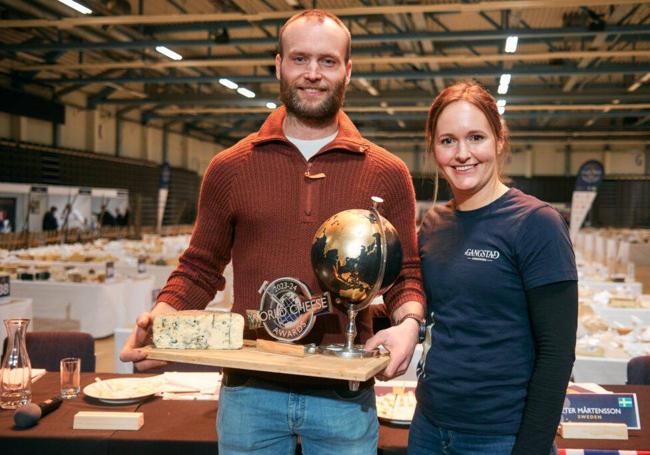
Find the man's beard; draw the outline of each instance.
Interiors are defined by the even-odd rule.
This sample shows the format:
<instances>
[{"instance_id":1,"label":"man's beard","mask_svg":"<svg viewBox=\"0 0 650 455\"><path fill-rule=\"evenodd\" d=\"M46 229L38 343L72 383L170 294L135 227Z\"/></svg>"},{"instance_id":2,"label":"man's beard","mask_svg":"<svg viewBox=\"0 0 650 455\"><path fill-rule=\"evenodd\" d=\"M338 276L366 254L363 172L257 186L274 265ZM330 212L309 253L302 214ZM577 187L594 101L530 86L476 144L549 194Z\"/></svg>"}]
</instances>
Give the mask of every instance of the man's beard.
<instances>
[{"instance_id":1,"label":"man's beard","mask_svg":"<svg viewBox=\"0 0 650 455\"><path fill-rule=\"evenodd\" d=\"M346 86L345 79L334 85L329 95L319 103L315 105L311 105L301 100L299 93L299 85L305 88L311 87L316 88L321 88L320 84L311 85L306 82L297 82L293 84L288 83L283 77L281 81L280 99L288 111L300 121L311 126L318 126L330 123L336 116L344 102Z\"/></svg>"}]
</instances>

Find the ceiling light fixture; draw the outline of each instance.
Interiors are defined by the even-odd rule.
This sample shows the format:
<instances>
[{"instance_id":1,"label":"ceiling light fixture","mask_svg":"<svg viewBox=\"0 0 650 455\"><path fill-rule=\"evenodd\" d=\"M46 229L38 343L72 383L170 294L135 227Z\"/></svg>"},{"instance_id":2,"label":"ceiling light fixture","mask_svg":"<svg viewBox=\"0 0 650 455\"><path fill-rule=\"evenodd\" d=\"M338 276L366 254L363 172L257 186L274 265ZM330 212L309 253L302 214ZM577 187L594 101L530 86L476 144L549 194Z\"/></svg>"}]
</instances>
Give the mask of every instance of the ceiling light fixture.
<instances>
[{"instance_id":1,"label":"ceiling light fixture","mask_svg":"<svg viewBox=\"0 0 650 455\"><path fill-rule=\"evenodd\" d=\"M511 74L507 73L505 73L501 75L499 85L509 85L511 80Z\"/></svg>"},{"instance_id":2,"label":"ceiling light fixture","mask_svg":"<svg viewBox=\"0 0 650 455\"><path fill-rule=\"evenodd\" d=\"M75 10L80 13L85 15L93 13L93 11L85 6L73 0L57 0L61 3Z\"/></svg>"},{"instance_id":3,"label":"ceiling light fixture","mask_svg":"<svg viewBox=\"0 0 650 455\"><path fill-rule=\"evenodd\" d=\"M364 78L362 78L357 79L357 80L362 87L370 94L373 96L378 96L379 94L378 90L368 82L368 80Z\"/></svg>"},{"instance_id":4,"label":"ceiling light fixture","mask_svg":"<svg viewBox=\"0 0 650 455\"><path fill-rule=\"evenodd\" d=\"M641 87L642 84L650 80L650 72L648 73L647 73L641 78L636 81L627 88L627 92L632 92L636 90Z\"/></svg>"},{"instance_id":5,"label":"ceiling light fixture","mask_svg":"<svg viewBox=\"0 0 650 455\"><path fill-rule=\"evenodd\" d=\"M381 107L386 109L386 112L390 115L394 115L394 109L390 108L387 102L383 101L379 103Z\"/></svg>"},{"instance_id":6,"label":"ceiling light fixture","mask_svg":"<svg viewBox=\"0 0 650 455\"><path fill-rule=\"evenodd\" d=\"M641 87L642 83L639 81L636 82L629 86L627 90L628 92L632 92L636 90Z\"/></svg>"},{"instance_id":7,"label":"ceiling light fixture","mask_svg":"<svg viewBox=\"0 0 650 455\"><path fill-rule=\"evenodd\" d=\"M267 108L270 109L275 109L277 108L277 104L273 102L267 102L266 105Z\"/></svg>"},{"instance_id":8,"label":"ceiling light fixture","mask_svg":"<svg viewBox=\"0 0 650 455\"><path fill-rule=\"evenodd\" d=\"M517 48L518 41L518 37L516 36L510 36L506 39L505 48L505 52L508 53L515 53Z\"/></svg>"},{"instance_id":9,"label":"ceiling light fixture","mask_svg":"<svg viewBox=\"0 0 650 455\"><path fill-rule=\"evenodd\" d=\"M253 98L257 95L254 92L248 89L243 87L239 87L237 90L238 93L243 96L247 98Z\"/></svg>"},{"instance_id":10,"label":"ceiling light fixture","mask_svg":"<svg viewBox=\"0 0 650 455\"><path fill-rule=\"evenodd\" d=\"M239 86L234 82L226 78L220 78L218 82L225 87L228 88L232 90L236 90Z\"/></svg>"},{"instance_id":11,"label":"ceiling light fixture","mask_svg":"<svg viewBox=\"0 0 650 455\"><path fill-rule=\"evenodd\" d=\"M507 94L509 86L508 84L502 84L498 86L498 94L503 95Z\"/></svg>"},{"instance_id":12,"label":"ceiling light fixture","mask_svg":"<svg viewBox=\"0 0 650 455\"><path fill-rule=\"evenodd\" d=\"M182 60L183 56L178 53L164 46L156 46L155 49L158 52L173 60L177 61Z\"/></svg>"},{"instance_id":13,"label":"ceiling light fixture","mask_svg":"<svg viewBox=\"0 0 650 455\"><path fill-rule=\"evenodd\" d=\"M500 115L503 115L505 112L506 100L504 99L499 99L496 104L497 104L498 111Z\"/></svg>"}]
</instances>

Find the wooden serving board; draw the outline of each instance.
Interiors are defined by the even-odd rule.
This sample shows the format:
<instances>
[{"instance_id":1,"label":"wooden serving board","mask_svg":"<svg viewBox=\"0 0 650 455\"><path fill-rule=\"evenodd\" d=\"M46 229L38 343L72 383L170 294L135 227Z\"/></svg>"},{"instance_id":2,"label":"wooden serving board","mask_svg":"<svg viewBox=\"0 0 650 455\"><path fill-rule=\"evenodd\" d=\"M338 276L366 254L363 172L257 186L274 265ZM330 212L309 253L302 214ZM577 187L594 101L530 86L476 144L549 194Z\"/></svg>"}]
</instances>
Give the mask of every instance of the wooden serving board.
<instances>
[{"instance_id":1,"label":"wooden serving board","mask_svg":"<svg viewBox=\"0 0 650 455\"><path fill-rule=\"evenodd\" d=\"M344 359L333 356L318 354L308 354L303 357L258 351L255 347L247 346L237 350L196 350L162 349L148 346L142 349L146 352L149 359L241 369L337 379L359 381L365 381L373 377L387 366L390 359L388 355L382 355L378 357L359 359Z\"/></svg>"}]
</instances>

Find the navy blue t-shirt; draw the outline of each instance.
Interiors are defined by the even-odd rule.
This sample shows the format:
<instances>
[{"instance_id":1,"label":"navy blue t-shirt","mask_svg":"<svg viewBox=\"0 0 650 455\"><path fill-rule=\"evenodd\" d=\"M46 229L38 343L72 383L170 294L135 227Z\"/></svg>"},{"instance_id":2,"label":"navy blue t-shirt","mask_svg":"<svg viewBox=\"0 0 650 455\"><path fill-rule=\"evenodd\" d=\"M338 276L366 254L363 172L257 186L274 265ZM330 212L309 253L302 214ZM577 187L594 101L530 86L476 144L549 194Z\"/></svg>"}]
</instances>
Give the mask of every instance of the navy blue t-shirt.
<instances>
[{"instance_id":1,"label":"navy blue t-shirt","mask_svg":"<svg viewBox=\"0 0 650 455\"><path fill-rule=\"evenodd\" d=\"M438 426L456 431L486 434L516 434L520 426L527 390L535 358L534 345L525 292L533 288L561 281L577 280L574 254L565 222L556 211L546 203L512 188L491 204L472 211L456 211L449 205L430 209L419 231L419 247L429 318L433 312L432 341L417 391L418 402L422 411Z\"/></svg>"}]
</instances>

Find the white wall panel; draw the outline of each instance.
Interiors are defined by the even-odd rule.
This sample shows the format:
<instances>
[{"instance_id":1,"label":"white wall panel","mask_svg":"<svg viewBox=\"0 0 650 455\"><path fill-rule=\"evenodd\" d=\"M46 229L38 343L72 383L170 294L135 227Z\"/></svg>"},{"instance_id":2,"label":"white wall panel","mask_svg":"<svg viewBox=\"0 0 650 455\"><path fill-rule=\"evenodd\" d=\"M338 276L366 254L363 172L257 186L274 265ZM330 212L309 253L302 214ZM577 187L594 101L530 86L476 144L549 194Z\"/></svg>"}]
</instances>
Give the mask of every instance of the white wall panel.
<instances>
[{"instance_id":1,"label":"white wall panel","mask_svg":"<svg viewBox=\"0 0 650 455\"><path fill-rule=\"evenodd\" d=\"M148 139L147 146L147 160L152 161L158 163L162 163L163 159L163 131L157 128L153 128L149 127L151 128L147 128L147 135Z\"/></svg>"},{"instance_id":2,"label":"white wall panel","mask_svg":"<svg viewBox=\"0 0 650 455\"><path fill-rule=\"evenodd\" d=\"M629 151L615 151L607 152L605 159L605 171L606 175L624 174L643 175L645 172L645 154L640 150L631 150Z\"/></svg>"},{"instance_id":3,"label":"white wall panel","mask_svg":"<svg viewBox=\"0 0 650 455\"><path fill-rule=\"evenodd\" d=\"M115 120L113 110L106 107L100 107L95 113L95 126L94 130L95 136L95 152L113 155L115 154Z\"/></svg>"},{"instance_id":4,"label":"white wall panel","mask_svg":"<svg viewBox=\"0 0 650 455\"><path fill-rule=\"evenodd\" d=\"M11 121L11 115L0 111L0 137L7 138L12 138Z\"/></svg>"},{"instance_id":5,"label":"white wall panel","mask_svg":"<svg viewBox=\"0 0 650 455\"><path fill-rule=\"evenodd\" d=\"M121 128L121 132L120 155L126 157L141 159L142 155L141 128L140 124L129 121L120 121Z\"/></svg>"},{"instance_id":6,"label":"white wall panel","mask_svg":"<svg viewBox=\"0 0 650 455\"><path fill-rule=\"evenodd\" d=\"M87 120L88 115L86 111L77 107L67 105L65 108L65 123L59 126L59 145L62 147L83 150L87 150L87 140L86 136Z\"/></svg>"},{"instance_id":7,"label":"white wall panel","mask_svg":"<svg viewBox=\"0 0 650 455\"><path fill-rule=\"evenodd\" d=\"M180 134L173 132L168 132L168 138L167 142L168 148L168 156L169 162L172 166L176 167L180 167L183 165L184 157L184 147L185 145Z\"/></svg>"},{"instance_id":8,"label":"white wall panel","mask_svg":"<svg viewBox=\"0 0 650 455\"><path fill-rule=\"evenodd\" d=\"M514 153L510 156L509 161L505 166L504 170L506 175L526 175L527 171L528 163L528 152L522 151L523 152Z\"/></svg>"},{"instance_id":9,"label":"white wall panel","mask_svg":"<svg viewBox=\"0 0 650 455\"><path fill-rule=\"evenodd\" d=\"M544 175L548 176L557 175L564 175L564 155L562 150L558 151L554 146L548 146L537 148L534 153L533 162L534 175Z\"/></svg>"},{"instance_id":10,"label":"white wall panel","mask_svg":"<svg viewBox=\"0 0 650 455\"><path fill-rule=\"evenodd\" d=\"M25 141L48 145L52 145L52 133L53 123L33 118L25 118L25 131L23 136Z\"/></svg>"}]
</instances>

